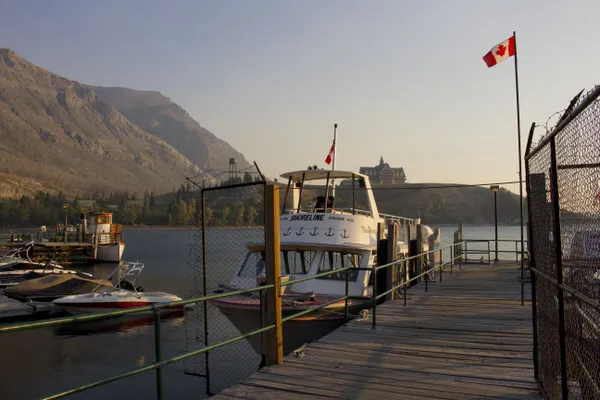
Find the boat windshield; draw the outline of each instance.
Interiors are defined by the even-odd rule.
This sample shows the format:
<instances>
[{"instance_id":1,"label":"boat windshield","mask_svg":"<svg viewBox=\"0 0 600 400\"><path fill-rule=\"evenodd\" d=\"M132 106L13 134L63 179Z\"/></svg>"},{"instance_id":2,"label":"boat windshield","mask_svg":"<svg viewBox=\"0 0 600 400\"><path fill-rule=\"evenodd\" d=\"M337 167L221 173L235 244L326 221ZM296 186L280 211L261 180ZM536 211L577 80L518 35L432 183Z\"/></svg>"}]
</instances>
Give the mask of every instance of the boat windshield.
<instances>
[{"instance_id":1,"label":"boat windshield","mask_svg":"<svg viewBox=\"0 0 600 400\"><path fill-rule=\"evenodd\" d=\"M308 250L281 250L280 267L282 275L297 274L306 274L308 271L312 262L315 257L316 252ZM238 276L248 278L264 275L266 268L264 253L260 251L254 251L248 253Z\"/></svg>"},{"instance_id":2,"label":"boat windshield","mask_svg":"<svg viewBox=\"0 0 600 400\"><path fill-rule=\"evenodd\" d=\"M344 268L348 267L357 268L361 265L362 255L360 254L343 253L331 251L323 252L319 265L318 273L322 273ZM346 280L346 272L342 271L331 275L318 278L316 279L337 280ZM358 274L358 269L349 271L349 281L356 281Z\"/></svg>"}]
</instances>

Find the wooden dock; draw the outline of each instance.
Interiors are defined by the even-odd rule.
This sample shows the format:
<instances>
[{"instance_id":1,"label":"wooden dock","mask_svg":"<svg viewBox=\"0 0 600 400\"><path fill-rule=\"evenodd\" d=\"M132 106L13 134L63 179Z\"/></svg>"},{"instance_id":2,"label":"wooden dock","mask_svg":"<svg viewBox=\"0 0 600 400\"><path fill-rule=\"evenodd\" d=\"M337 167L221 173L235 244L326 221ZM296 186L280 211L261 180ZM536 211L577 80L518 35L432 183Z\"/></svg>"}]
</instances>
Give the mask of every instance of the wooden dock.
<instances>
[{"instance_id":1,"label":"wooden dock","mask_svg":"<svg viewBox=\"0 0 600 400\"><path fill-rule=\"evenodd\" d=\"M305 347L302 354L285 356L283 364L261 369L244 381L217 394L214 399L296 399L321 398L346 399L541 399L534 378L530 288L527 283L525 307L520 304L520 269L513 262L509 264L481 265L468 265L459 270L455 267L453 276L445 272L441 283L429 282L429 292L424 293L424 284L420 284L408 290L408 305L404 308L402 299L393 300L377 307L377 327L373 331L371 316L366 320L356 320Z\"/></svg>"},{"instance_id":2,"label":"wooden dock","mask_svg":"<svg viewBox=\"0 0 600 400\"><path fill-rule=\"evenodd\" d=\"M0 289L0 321L3 321L7 319L32 316L40 314L50 314L56 307L50 302L47 303L33 302L24 303L8 297L4 295L4 291Z\"/></svg>"}]
</instances>

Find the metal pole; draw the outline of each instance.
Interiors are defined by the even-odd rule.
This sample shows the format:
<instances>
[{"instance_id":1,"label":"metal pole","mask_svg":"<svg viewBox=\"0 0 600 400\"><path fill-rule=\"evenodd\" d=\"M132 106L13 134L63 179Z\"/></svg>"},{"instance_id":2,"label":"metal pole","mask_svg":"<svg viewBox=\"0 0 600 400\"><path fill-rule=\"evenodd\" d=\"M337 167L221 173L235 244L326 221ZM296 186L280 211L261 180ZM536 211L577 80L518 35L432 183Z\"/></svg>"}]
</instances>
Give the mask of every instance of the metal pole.
<instances>
[{"instance_id":1,"label":"metal pole","mask_svg":"<svg viewBox=\"0 0 600 400\"><path fill-rule=\"evenodd\" d=\"M495 262L498 262L498 220L497 199L497 191L494 191L494 212L495 218L494 216L495 224Z\"/></svg>"},{"instance_id":2,"label":"metal pole","mask_svg":"<svg viewBox=\"0 0 600 400\"><path fill-rule=\"evenodd\" d=\"M66 202L64 206L65 212L65 216L64 229L64 233L63 240L65 244L67 241L67 233L68 215L68 205Z\"/></svg>"},{"instance_id":3,"label":"metal pole","mask_svg":"<svg viewBox=\"0 0 600 400\"><path fill-rule=\"evenodd\" d=\"M349 284L349 271L347 268L345 276L345 297L346 295L345 302L345 309L344 311L345 315L344 324L347 324L348 320L348 304Z\"/></svg>"},{"instance_id":4,"label":"metal pole","mask_svg":"<svg viewBox=\"0 0 600 400\"><path fill-rule=\"evenodd\" d=\"M335 167L337 148L336 141L337 137L337 123L334 123L334 131L333 148L334 148L332 160L332 171L335 171ZM335 183L333 179L332 181L332 196L336 197L335 196ZM327 198L326 201L327 203Z\"/></svg>"},{"instance_id":5,"label":"metal pole","mask_svg":"<svg viewBox=\"0 0 600 400\"><path fill-rule=\"evenodd\" d=\"M560 286L563 282L562 240L561 233L560 208L558 182L558 173L556 155L556 146L555 137L550 141L551 155L551 165L550 169L551 189L551 200L554 216L553 237L555 246L554 253L556 268L557 291L559 324L559 333L561 369L561 390L563 399L568 399L568 393L566 347L565 311L564 304L564 293Z\"/></svg>"},{"instance_id":6,"label":"metal pole","mask_svg":"<svg viewBox=\"0 0 600 400\"><path fill-rule=\"evenodd\" d=\"M201 201L202 213L201 217L202 231L202 253L203 269L202 273L203 281L203 297L207 296L207 274L206 251L206 218L205 220L206 206L205 192L203 188L201 191ZM204 302L203 308L204 328L204 345L209 346L208 339L208 302ZM210 383L209 351L205 352L206 384L206 390L207 394L212 395Z\"/></svg>"},{"instance_id":7,"label":"metal pole","mask_svg":"<svg viewBox=\"0 0 600 400\"><path fill-rule=\"evenodd\" d=\"M424 258L425 258L424 256L420 256L420 257L422 260L421 265L426 268L425 269L427 273L424 275L425 281L425 292L428 292L428 283L430 275L428 274L429 270L428 265L425 265ZM423 271L420 272L423 273Z\"/></svg>"},{"instance_id":8,"label":"metal pole","mask_svg":"<svg viewBox=\"0 0 600 400\"><path fill-rule=\"evenodd\" d=\"M376 306L377 298L376 300L377 294L377 274L376 267L372 267L373 280L372 301L373 316L372 321L372 329L376 329Z\"/></svg>"},{"instance_id":9,"label":"metal pole","mask_svg":"<svg viewBox=\"0 0 600 400\"><path fill-rule=\"evenodd\" d=\"M440 282L442 282L443 276L443 262L442 251L441 247L439 251L440 255L440 259L439 264L440 262L440 269L439 267L440 273Z\"/></svg>"},{"instance_id":10,"label":"metal pole","mask_svg":"<svg viewBox=\"0 0 600 400\"><path fill-rule=\"evenodd\" d=\"M404 286L403 284L404 292L404 306L408 305L407 304L407 278L408 274L407 273L408 262L406 259L404 262Z\"/></svg>"},{"instance_id":11,"label":"metal pole","mask_svg":"<svg viewBox=\"0 0 600 400\"><path fill-rule=\"evenodd\" d=\"M533 348L534 376L535 380L539 383L538 348L537 310L536 275L534 270L535 264L535 250L534 246L535 242L533 227L533 223L529 222L528 227L528 246L531 250L529 259L531 282L532 308ZM527 180L526 189L528 199L528 219L531 221L532 209L533 205L531 200L532 198L532 193L531 184L528 178L530 176L529 161L525 161L525 168ZM530 141L533 134L533 130L535 127L535 123L532 123L530 134Z\"/></svg>"},{"instance_id":12,"label":"metal pole","mask_svg":"<svg viewBox=\"0 0 600 400\"><path fill-rule=\"evenodd\" d=\"M155 307L154 312L154 316L155 350L155 362L158 363L162 361L161 350L161 336L160 313L160 309ZM162 368L159 364L156 369L156 381L157 399L160 400L162 399Z\"/></svg>"},{"instance_id":13,"label":"metal pole","mask_svg":"<svg viewBox=\"0 0 600 400\"><path fill-rule=\"evenodd\" d=\"M517 112L517 121L518 143L519 176L519 189L520 211L520 234L521 250L524 249L523 220L523 196L522 173L521 137L520 120L519 86L518 81L518 70L517 49L516 32L513 31L515 51L514 57L515 65L516 102ZM522 256L521 259L521 305L524 305L524 261Z\"/></svg>"},{"instance_id":14,"label":"metal pole","mask_svg":"<svg viewBox=\"0 0 600 400\"><path fill-rule=\"evenodd\" d=\"M450 248L450 269L451 275L453 275L453 271L454 257L454 246L456 245L452 245Z\"/></svg>"}]
</instances>

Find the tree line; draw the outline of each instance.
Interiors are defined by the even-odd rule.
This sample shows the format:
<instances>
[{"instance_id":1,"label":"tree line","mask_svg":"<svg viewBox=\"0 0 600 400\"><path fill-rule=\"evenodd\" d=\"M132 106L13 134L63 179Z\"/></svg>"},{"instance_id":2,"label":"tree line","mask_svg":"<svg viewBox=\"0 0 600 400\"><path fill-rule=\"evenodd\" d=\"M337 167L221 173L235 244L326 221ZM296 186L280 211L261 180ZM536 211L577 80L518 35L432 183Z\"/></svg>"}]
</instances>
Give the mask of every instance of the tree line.
<instances>
[{"instance_id":1,"label":"tree line","mask_svg":"<svg viewBox=\"0 0 600 400\"><path fill-rule=\"evenodd\" d=\"M91 212L113 212L113 222L125 225L161 225L180 226L201 225L203 213L200 190L189 183L182 185L173 193L158 196L148 191L141 196L127 192L93 193L84 200L93 200L93 206L76 198L70 200L63 193L54 194L39 192L32 196L25 195L18 199L0 199L0 227L28 227L46 225L50 227L64 222L66 216L68 224L78 224L82 213L87 214ZM262 193L259 186L244 187L206 192L204 218L207 226L249 226L262 224L263 212L262 207ZM234 177L212 186L222 186L256 181L247 172L242 178ZM206 187L211 187L210 183L206 183Z\"/></svg>"}]
</instances>

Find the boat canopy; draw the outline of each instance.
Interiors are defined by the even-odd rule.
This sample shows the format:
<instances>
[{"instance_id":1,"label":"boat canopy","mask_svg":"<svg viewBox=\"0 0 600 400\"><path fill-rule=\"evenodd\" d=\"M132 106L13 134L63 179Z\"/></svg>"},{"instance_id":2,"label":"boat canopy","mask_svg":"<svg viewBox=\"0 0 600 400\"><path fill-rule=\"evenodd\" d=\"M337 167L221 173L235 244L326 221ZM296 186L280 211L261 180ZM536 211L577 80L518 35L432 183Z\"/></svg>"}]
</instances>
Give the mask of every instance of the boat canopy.
<instances>
[{"instance_id":1,"label":"boat canopy","mask_svg":"<svg viewBox=\"0 0 600 400\"><path fill-rule=\"evenodd\" d=\"M281 177L286 179L290 179L290 177L292 181L302 181L304 178L304 181L313 180L328 179L352 179L353 177L358 178L360 177L365 178L366 176L361 174L350 171L346 171L336 170L333 171L329 170L300 170L282 174Z\"/></svg>"}]
</instances>

